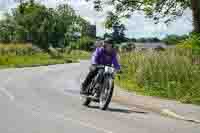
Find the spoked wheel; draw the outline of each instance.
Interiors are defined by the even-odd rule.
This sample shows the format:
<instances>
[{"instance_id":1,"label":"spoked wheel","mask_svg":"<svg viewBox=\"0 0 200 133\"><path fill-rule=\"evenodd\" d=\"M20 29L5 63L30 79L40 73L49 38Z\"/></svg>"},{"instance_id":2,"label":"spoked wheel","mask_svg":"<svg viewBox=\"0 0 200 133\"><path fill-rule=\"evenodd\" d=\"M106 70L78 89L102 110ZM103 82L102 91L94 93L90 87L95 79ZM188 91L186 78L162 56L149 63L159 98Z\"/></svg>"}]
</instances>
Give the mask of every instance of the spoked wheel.
<instances>
[{"instance_id":1,"label":"spoked wheel","mask_svg":"<svg viewBox=\"0 0 200 133\"><path fill-rule=\"evenodd\" d=\"M90 106L88 105L91 103L92 99L89 97L85 95L81 95L81 99L82 105L86 106Z\"/></svg>"},{"instance_id":2,"label":"spoked wheel","mask_svg":"<svg viewBox=\"0 0 200 133\"><path fill-rule=\"evenodd\" d=\"M112 78L109 78L105 80L103 85L100 97L100 108L101 110L105 110L107 109L109 104L111 101L113 93L114 86L114 82Z\"/></svg>"}]
</instances>

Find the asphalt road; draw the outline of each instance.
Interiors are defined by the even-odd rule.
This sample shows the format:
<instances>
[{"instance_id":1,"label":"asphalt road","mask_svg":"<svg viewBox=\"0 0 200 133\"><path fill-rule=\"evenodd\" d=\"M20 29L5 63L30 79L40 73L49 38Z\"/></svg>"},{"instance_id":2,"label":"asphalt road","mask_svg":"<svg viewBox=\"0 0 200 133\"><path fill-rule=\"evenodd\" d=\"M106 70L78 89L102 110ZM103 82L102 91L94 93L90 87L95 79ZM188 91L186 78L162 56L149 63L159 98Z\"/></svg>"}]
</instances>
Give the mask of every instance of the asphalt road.
<instances>
[{"instance_id":1,"label":"asphalt road","mask_svg":"<svg viewBox=\"0 0 200 133\"><path fill-rule=\"evenodd\" d=\"M84 108L81 104L79 93L79 87L80 79L87 70L88 65L87 61L75 64L57 65L53 66L32 68L14 69L0 70L0 133L137 133L199 133L200 129L200 125L164 117L158 115L150 112L141 114L140 109L127 107L116 103L112 103L108 111L100 111L95 103L89 108Z\"/></svg>"}]
</instances>

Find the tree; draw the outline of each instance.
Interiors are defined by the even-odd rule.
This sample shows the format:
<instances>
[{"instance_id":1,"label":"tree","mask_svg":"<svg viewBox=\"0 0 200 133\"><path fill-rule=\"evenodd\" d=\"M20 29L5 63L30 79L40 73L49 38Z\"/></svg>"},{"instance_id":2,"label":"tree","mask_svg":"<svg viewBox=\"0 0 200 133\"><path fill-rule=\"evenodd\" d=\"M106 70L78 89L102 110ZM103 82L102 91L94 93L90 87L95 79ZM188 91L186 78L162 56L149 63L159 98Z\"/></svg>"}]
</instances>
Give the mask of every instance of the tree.
<instances>
[{"instance_id":1,"label":"tree","mask_svg":"<svg viewBox=\"0 0 200 133\"><path fill-rule=\"evenodd\" d=\"M124 42L126 40L125 35L124 31L125 33L125 26L123 24L115 23L112 28L113 30L112 37L115 42L118 43Z\"/></svg>"},{"instance_id":2,"label":"tree","mask_svg":"<svg viewBox=\"0 0 200 133\"><path fill-rule=\"evenodd\" d=\"M112 39L116 42L114 43L120 43L125 41L126 40L125 35L125 33L124 33L126 29L124 24L122 24L118 16L111 12L109 12L107 18L107 22L106 20L105 27L108 29L113 29L111 30L113 31L111 35Z\"/></svg>"},{"instance_id":3,"label":"tree","mask_svg":"<svg viewBox=\"0 0 200 133\"><path fill-rule=\"evenodd\" d=\"M35 0L14 0L14 1L19 3L19 10L22 15L24 12L24 6L25 8L24 3L28 2L33 5L34 3L35 5Z\"/></svg>"},{"instance_id":4,"label":"tree","mask_svg":"<svg viewBox=\"0 0 200 133\"><path fill-rule=\"evenodd\" d=\"M137 42L137 39L135 38L130 38L130 41L133 42Z\"/></svg>"},{"instance_id":5,"label":"tree","mask_svg":"<svg viewBox=\"0 0 200 133\"><path fill-rule=\"evenodd\" d=\"M20 3L19 6L12 10L12 12L5 15L4 19L0 21L0 41L7 42L30 42L34 44L47 51L50 46L57 47L64 47L68 46L71 42L75 41L76 37L75 33L81 32L83 36L87 33L86 28L89 24L88 22L76 14L74 10L70 6L66 4L57 5L56 9L46 7L35 0L19 0ZM21 10L23 6L23 11Z\"/></svg>"},{"instance_id":6,"label":"tree","mask_svg":"<svg viewBox=\"0 0 200 133\"><path fill-rule=\"evenodd\" d=\"M193 12L193 20L194 32L196 33L200 33L200 1L198 0L191 0L191 8Z\"/></svg>"},{"instance_id":7,"label":"tree","mask_svg":"<svg viewBox=\"0 0 200 133\"><path fill-rule=\"evenodd\" d=\"M186 35L181 36L175 35L169 35L165 37L162 41L167 44L170 45L175 45L181 42L182 41L187 39L189 37Z\"/></svg>"},{"instance_id":8,"label":"tree","mask_svg":"<svg viewBox=\"0 0 200 133\"><path fill-rule=\"evenodd\" d=\"M105 33L104 35L104 39L108 38L112 38L112 35L108 33Z\"/></svg>"},{"instance_id":9,"label":"tree","mask_svg":"<svg viewBox=\"0 0 200 133\"><path fill-rule=\"evenodd\" d=\"M112 17L114 16L116 17L111 19L113 20L117 20L117 18L119 19L122 17L130 17L134 11L144 11L147 17L153 18L155 21L157 23L161 21L163 21L166 23L168 23L175 19L176 17L181 16L186 9L189 8L192 10L193 14L193 20L194 32L199 33L200 33L200 1L198 0L110 0L95 0L94 5L96 6L94 6L97 10L102 9L103 9L104 5L112 5L114 8Z\"/></svg>"}]
</instances>

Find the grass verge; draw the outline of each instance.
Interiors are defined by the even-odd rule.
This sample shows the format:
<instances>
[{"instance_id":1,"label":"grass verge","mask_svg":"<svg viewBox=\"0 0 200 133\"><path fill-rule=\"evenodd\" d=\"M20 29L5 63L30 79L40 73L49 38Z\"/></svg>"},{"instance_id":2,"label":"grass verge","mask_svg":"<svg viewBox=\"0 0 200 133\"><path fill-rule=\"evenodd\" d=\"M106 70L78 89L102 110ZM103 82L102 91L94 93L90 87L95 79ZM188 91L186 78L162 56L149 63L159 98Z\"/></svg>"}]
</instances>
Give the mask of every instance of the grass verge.
<instances>
[{"instance_id":1,"label":"grass verge","mask_svg":"<svg viewBox=\"0 0 200 133\"><path fill-rule=\"evenodd\" d=\"M42 66L49 65L58 64L71 63L76 61L69 58L65 58L55 59L51 57L51 56L47 54L41 53L42 54L38 54L26 56L1 56L0 59L0 68L14 68L27 67Z\"/></svg>"},{"instance_id":2,"label":"grass verge","mask_svg":"<svg viewBox=\"0 0 200 133\"><path fill-rule=\"evenodd\" d=\"M57 64L71 63L76 62L80 59L88 59L90 55L89 52L82 51L78 50L73 50L67 51L69 50L60 51L56 49L50 49L50 52L48 53L44 52L40 49L30 44L0 44L0 69L5 68L15 68L26 67L43 66Z\"/></svg>"},{"instance_id":3,"label":"grass verge","mask_svg":"<svg viewBox=\"0 0 200 133\"><path fill-rule=\"evenodd\" d=\"M123 73L116 78L116 82L120 87L125 88L129 91L135 92L139 94L150 96L155 96L170 99L174 99L185 103L200 104L200 90L199 88L200 84L199 79L200 81L200 68L199 64L193 62L192 57L193 56L191 52L184 49L175 49L173 51L172 49L162 52L143 52L121 53L121 63L126 67L123 67Z\"/></svg>"}]
</instances>

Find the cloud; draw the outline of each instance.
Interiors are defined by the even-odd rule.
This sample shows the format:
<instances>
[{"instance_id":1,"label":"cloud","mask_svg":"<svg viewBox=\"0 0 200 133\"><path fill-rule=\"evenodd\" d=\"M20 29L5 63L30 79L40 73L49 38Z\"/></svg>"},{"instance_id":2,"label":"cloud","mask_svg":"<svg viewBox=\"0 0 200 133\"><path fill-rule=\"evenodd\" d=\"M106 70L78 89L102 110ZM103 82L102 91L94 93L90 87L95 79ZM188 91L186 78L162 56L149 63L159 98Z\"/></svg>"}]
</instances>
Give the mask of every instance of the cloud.
<instances>
[{"instance_id":1,"label":"cloud","mask_svg":"<svg viewBox=\"0 0 200 133\"><path fill-rule=\"evenodd\" d=\"M185 34L191 31L192 30L191 11L187 10L184 15L183 17L179 18L168 26L162 23L155 25L153 21L145 18L145 16L141 13L136 12L130 19L126 20L124 20L124 24L125 22L127 28L126 35L129 37L137 37L135 38L142 37L159 37L161 38L169 34L176 34L180 35ZM93 9L93 5L92 2L87 2L84 0L43 0L42 3L49 7L53 8L62 3L67 3L72 6L77 13L78 14L84 18L92 23L97 25L97 35L102 35L104 34L106 30L103 25L106 17L106 13L97 12ZM0 0L0 11L6 11L10 8L16 6L16 4L14 4L13 0Z\"/></svg>"},{"instance_id":2,"label":"cloud","mask_svg":"<svg viewBox=\"0 0 200 133\"><path fill-rule=\"evenodd\" d=\"M4 0L0 1L0 9L1 11L6 9L7 8L9 4L8 5L9 1L2 1Z\"/></svg>"}]
</instances>

